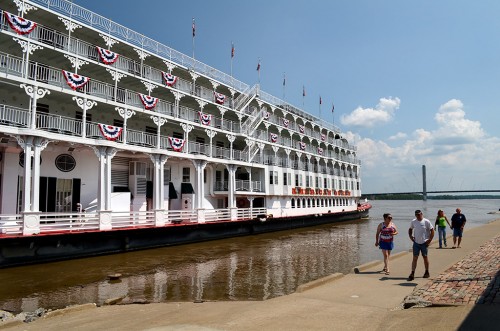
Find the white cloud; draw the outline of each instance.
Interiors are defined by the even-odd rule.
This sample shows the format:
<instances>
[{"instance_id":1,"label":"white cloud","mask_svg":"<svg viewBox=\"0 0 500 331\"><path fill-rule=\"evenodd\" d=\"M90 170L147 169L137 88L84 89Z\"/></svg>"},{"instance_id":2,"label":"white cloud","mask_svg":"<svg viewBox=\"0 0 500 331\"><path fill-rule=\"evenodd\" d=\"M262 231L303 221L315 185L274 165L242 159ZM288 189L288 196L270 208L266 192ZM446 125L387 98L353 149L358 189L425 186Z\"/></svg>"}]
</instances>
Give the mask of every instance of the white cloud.
<instances>
[{"instance_id":1,"label":"white cloud","mask_svg":"<svg viewBox=\"0 0 500 331\"><path fill-rule=\"evenodd\" d=\"M402 132L399 132L394 135L389 137L389 140L401 140L407 138L407 134Z\"/></svg>"},{"instance_id":2,"label":"white cloud","mask_svg":"<svg viewBox=\"0 0 500 331\"><path fill-rule=\"evenodd\" d=\"M400 103L400 99L396 97L397 98L388 97L390 98L381 98L379 102L375 108L365 108L359 107L347 115L343 115L341 118L341 123L347 126L370 127L375 126L379 124L384 124L390 122L392 119L396 110L399 109Z\"/></svg>"},{"instance_id":3,"label":"white cloud","mask_svg":"<svg viewBox=\"0 0 500 331\"><path fill-rule=\"evenodd\" d=\"M398 140L398 146L393 147L389 143L357 136L358 155L362 163L363 192L391 192L418 191L422 189L421 176L421 166L425 164L427 168L428 180L428 189L459 189L459 187L449 187L455 185L459 185L461 189L497 189L500 185L500 176L496 176L500 162L500 138L487 136L481 127L481 123L467 119L461 100L452 99L441 106L434 117L438 128L431 131L420 129L414 130L412 134L407 136L403 133L398 133L388 139L391 141Z\"/></svg>"}]
</instances>

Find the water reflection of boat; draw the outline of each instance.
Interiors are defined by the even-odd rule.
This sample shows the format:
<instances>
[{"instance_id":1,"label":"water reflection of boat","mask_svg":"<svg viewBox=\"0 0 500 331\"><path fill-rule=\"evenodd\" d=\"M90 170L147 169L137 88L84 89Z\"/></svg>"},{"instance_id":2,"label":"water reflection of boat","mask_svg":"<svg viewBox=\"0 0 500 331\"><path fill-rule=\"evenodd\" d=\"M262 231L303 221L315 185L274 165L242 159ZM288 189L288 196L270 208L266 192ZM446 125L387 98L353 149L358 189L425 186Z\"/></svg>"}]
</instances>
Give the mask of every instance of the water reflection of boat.
<instances>
[{"instance_id":1,"label":"water reflection of boat","mask_svg":"<svg viewBox=\"0 0 500 331\"><path fill-rule=\"evenodd\" d=\"M51 2L32 0L4 4L0 34L0 81L2 85L0 111L1 190L0 199L0 267L111 253L268 232L360 218L368 214L369 205L358 205L361 194L360 166L355 147L349 143L338 128L262 91L259 85L250 86L230 76L65 0ZM25 162L25 155L30 155L31 162Z\"/></svg>"}]
</instances>

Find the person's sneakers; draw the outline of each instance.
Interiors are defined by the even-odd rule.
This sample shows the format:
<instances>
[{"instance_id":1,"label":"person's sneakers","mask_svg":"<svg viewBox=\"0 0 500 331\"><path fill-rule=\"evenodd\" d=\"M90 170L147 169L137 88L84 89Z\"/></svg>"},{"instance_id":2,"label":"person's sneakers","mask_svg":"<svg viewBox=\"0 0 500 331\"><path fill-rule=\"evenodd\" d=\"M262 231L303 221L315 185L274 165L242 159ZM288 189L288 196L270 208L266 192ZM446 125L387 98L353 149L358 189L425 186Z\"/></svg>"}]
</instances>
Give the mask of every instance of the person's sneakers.
<instances>
[{"instance_id":1,"label":"person's sneakers","mask_svg":"<svg viewBox=\"0 0 500 331\"><path fill-rule=\"evenodd\" d=\"M429 278L430 276L429 272L427 271L426 270L423 276L423 278Z\"/></svg>"},{"instance_id":2,"label":"person's sneakers","mask_svg":"<svg viewBox=\"0 0 500 331\"><path fill-rule=\"evenodd\" d=\"M413 281L414 279L414 273L412 272L407 279L407 281Z\"/></svg>"}]
</instances>

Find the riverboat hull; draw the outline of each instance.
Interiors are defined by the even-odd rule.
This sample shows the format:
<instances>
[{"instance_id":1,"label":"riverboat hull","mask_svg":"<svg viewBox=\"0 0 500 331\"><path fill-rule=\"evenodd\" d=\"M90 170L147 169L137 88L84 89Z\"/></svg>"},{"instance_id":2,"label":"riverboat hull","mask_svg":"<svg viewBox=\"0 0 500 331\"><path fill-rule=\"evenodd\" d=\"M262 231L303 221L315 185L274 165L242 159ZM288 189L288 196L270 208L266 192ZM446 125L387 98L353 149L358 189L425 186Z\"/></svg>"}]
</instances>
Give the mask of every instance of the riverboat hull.
<instances>
[{"instance_id":1,"label":"riverboat hull","mask_svg":"<svg viewBox=\"0 0 500 331\"><path fill-rule=\"evenodd\" d=\"M216 222L212 223L178 224L152 228L136 228L108 231L66 232L40 235L24 236L8 236L0 239L0 268L18 266L110 254L123 253L131 251L200 242L241 236L254 235L270 232L280 231L345 221L357 220L367 217L371 206L367 205L356 210L336 213L283 218L262 217L258 219Z\"/></svg>"}]
</instances>

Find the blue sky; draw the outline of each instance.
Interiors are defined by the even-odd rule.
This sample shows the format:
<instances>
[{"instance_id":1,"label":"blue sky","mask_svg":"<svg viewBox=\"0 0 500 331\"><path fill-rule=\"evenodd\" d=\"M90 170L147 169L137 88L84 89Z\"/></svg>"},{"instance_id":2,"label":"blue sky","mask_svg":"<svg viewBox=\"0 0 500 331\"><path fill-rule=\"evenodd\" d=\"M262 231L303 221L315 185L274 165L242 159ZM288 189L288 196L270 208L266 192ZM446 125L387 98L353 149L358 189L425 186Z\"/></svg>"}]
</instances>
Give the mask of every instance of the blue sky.
<instances>
[{"instance_id":1,"label":"blue sky","mask_svg":"<svg viewBox=\"0 0 500 331\"><path fill-rule=\"evenodd\" d=\"M269 93L283 99L283 74L286 74L285 100L319 117L319 95L323 101L320 118L336 123L350 140L358 145L358 155L362 162L362 187L364 193L413 191L421 189L421 165L427 165L427 190L500 189L500 19L500 1L428 0L415 1L397 0L292 1L280 0L231 1L227 0L205 1L201 0L175 1L148 0L141 7L137 1L91 1L75 0L76 3L188 55L192 55L191 21L194 16L196 23L195 58L229 74L231 42L235 45L233 76L250 85L257 83L256 63L261 59L261 88ZM331 103L335 104L334 120L331 111ZM302 86L306 88L306 98L302 98Z\"/></svg>"}]
</instances>

